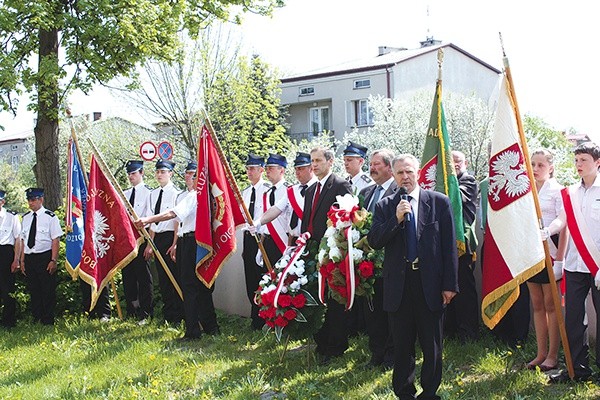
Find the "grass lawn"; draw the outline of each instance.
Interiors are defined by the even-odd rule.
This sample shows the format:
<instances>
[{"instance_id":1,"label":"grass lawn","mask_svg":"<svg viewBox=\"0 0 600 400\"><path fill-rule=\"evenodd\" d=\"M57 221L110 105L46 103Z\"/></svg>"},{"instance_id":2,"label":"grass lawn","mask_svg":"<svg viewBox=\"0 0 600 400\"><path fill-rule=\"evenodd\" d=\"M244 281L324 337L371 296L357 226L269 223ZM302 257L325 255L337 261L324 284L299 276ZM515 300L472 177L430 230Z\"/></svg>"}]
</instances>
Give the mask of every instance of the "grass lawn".
<instances>
[{"instance_id":1,"label":"grass lawn","mask_svg":"<svg viewBox=\"0 0 600 400\"><path fill-rule=\"evenodd\" d=\"M219 314L222 334L217 337L203 336L199 341L183 342L175 340L182 335L181 329L153 323L140 327L135 322L114 320L104 323L73 316L59 320L53 328L21 322L11 331L0 331L0 399L311 399L395 399L391 387L391 371L367 370L361 366L369 359L366 336L351 339L351 346L345 355L327 366L317 366L303 342L290 342L285 358L280 362L283 346L275 343L274 335L249 331L247 319ZM523 348L510 349L493 340L491 335L485 335L479 342L465 345L452 341L445 342L443 381L439 393L445 399L600 399L600 386L596 383L549 385L543 372L524 370L523 365L535 355L535 345L533 336Z\"/></svg>"}]
</instances>

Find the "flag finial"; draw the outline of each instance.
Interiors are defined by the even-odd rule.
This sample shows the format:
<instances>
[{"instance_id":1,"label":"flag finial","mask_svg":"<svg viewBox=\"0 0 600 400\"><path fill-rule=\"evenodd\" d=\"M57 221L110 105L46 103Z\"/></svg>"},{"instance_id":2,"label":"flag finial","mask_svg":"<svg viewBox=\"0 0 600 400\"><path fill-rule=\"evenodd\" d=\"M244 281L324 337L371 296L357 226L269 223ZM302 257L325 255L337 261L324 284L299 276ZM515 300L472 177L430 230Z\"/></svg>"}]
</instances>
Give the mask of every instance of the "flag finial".
<instances>
[{"instance_id":1,"label":"flag finial","mask_svg":"<svg viewBox=\"0 0 600 400\"><path fill-rule=\"evenodd\" d=\"M442 48L439 48L438 51L437 55L438 63L438 79L441 80L442 78L442 66L444 54Z\"/></svg>"}]
</instances>

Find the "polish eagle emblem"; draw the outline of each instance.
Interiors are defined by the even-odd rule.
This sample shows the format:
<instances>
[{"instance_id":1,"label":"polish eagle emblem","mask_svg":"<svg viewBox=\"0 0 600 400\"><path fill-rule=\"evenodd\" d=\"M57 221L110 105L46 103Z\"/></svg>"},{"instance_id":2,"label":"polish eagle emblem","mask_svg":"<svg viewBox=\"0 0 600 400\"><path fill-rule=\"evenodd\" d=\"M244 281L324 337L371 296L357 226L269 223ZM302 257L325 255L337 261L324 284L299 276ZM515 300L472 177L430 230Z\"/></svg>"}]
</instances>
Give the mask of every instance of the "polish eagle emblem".
<instances>
[{"instance_id":1,"label":"polish eagle emblem","mask_svg":"<svg viewBox=\"0 0 600 400\"><path fill-rule=\"evenodd\" d=\"M531 185L520 149L516 143L498 154L490 160L490 170L488 199L493 209L498 209L528 193L531 189Z\"/></svg>"},{"instance_id":2,"label":"polish eagle emblem","mask_svg":"<svg viewBox=\"0 0 600 400\"><path fill-rule=\"evenodd\" d=\"M422 189L427 190L435 190L436 185L437 181L437 160L438 158L436 154L430 161L425 164L421 170L419 177L419 185Z\"/></svg>"},{"instance_id":3,"label":"polish eagle emblem","mask_svg":"<svg viewBox=\"0 0 600 400\"><path fill-rule=\"evenodd\" d=\"M100 211L96 210L95 209L93 218L94 222L94 230L92 239L95 253L99 258L103 258L107 254L110 249L110 242L113 242L115 238L113 234L107 235L110 228L108 224L106 223L107 219Z\"/></svg>"}]
</instances>

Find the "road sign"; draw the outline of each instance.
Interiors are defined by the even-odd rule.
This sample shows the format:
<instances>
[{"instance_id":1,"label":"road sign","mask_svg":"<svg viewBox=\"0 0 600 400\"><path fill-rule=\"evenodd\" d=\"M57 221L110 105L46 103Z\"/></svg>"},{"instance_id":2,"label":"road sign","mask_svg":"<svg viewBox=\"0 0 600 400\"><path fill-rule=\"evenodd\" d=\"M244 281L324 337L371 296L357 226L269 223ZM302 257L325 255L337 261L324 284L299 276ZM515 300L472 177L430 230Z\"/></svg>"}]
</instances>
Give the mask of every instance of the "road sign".
<instances>
[{"instance_id":1,"label":"road sign","mask_svg":"<svg viewBox=\"0 0 600 400\"><path fill-rule=\"evenodd\" d=\"M157 151L156 145L153 142L149 141L145 141L147 142L142 143L140 147L140 151L139 152L141 157L146 161L150 161L152 160L156 157Z\"/></svg>"},{"instance_id":2,"label":"road sign","mask_svg":"<svg viewBox=\"0 0 600 400\"><path fill-rule=\"evenodd\" d=\"M164 159L168 160L172 159L173 155L173 147L169 142L165 141L162 141L158 146L158 154L161 159Z\"/></svg>"}]
</instances>

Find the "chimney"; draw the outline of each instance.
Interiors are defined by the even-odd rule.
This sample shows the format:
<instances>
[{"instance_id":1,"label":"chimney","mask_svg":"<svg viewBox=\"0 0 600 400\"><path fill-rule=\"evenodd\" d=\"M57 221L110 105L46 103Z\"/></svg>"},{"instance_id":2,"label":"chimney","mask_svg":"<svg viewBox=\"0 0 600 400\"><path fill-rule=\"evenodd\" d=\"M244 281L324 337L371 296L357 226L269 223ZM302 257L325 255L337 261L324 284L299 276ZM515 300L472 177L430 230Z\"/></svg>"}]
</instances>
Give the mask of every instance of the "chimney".
<instances>
[{"instance_id":1,"label":"chimney","mask_svg":"<svg viewBox=\"0 0 600 400\"><path fill-rule=\"evenodd\" d=\"M102 116L102 113L100 112L93 112L93 120L94 122L100 120Z\"/></svg>"},{"instance_id":2,"label":"chimney","mask_svg":"<svg viewBox=\"0 0 600 400\"><path fill-rule=\"evenodd\" d=\"M404 47L397 47L383 46L379 46L378 49L378 56L380 56L394 52L406 50L408 49Z\"/></svg>"},{"instance_id":3,"label":"chimney","mask_svg":"<svg viewBox=\"0 0 600 400\"><path fill-rule=\"evenodd\" d=\"M437 45L441 44L442 43L441 40L437 40L432 37L434 36L427 36L425 41L422 41L420 42L421 48Z\"/></svg>"}]
</instances>

